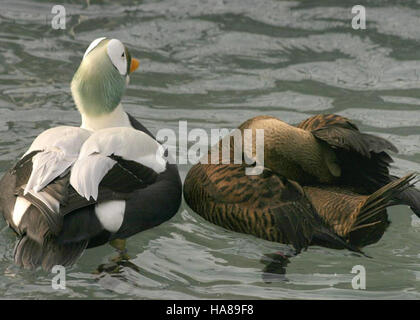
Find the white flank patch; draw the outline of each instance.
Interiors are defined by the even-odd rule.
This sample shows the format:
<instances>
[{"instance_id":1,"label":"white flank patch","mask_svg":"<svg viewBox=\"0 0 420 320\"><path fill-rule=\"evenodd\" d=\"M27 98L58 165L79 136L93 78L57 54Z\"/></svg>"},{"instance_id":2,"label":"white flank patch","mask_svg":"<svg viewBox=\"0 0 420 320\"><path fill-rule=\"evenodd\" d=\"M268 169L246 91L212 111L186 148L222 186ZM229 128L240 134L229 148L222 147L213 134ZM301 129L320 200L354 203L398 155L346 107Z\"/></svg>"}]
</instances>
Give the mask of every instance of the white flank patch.
<instances>
[{"instance_id":1,"label":"white flank patch","mask_svg":"<svg viewBox=\"0 0 420 320\"><path fill-rule=\"evenodd\" d=\"M12 216L13 223L17 226L19 226L20 223L23 216L29 207L30 207L31 203L25 199L21 197L17 197L14 208Z\"/></svg>"},{"instance_id":2,"label":"white flank patch","mask_svg":"<svg viewBox=\"0 0 420 320\"><path fill-rule=\"evenodd\" d=\"M121 226L123 221L126 204L125 200L116 200L112 201L105 201L95 205L95 213L100 222L104 228L110 232L114 233L118 231Z\"/></svg>"}]
</instances>

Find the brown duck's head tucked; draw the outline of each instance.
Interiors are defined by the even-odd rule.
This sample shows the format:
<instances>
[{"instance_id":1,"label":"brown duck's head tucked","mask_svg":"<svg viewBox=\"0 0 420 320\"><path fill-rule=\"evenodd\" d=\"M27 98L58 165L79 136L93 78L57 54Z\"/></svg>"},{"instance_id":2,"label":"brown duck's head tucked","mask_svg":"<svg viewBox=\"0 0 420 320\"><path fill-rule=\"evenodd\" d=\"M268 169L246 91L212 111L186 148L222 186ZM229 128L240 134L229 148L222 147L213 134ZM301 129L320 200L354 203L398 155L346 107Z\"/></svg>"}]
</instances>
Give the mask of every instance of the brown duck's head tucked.
<instances>
[{"instance_id":1,"label":"brown duck's head tucked","mask_svg":"<svg viewBox=\"0 0 420 320\"><path fill-rule=\"evenodd\" d=\"M252 157L256 156L256 129L264 129L264 163L266 167L283 176L293 180L309 182L318 180L327 183L335 181L341 174L341 169L337 162L335 153L324 143L318 140L310 132L290 125L274 117L268 116L258 116L243 123L239 128L241 130L252 129L252 143L248 142L243 144L252 145Z\"/></svg>"}]
</instances>

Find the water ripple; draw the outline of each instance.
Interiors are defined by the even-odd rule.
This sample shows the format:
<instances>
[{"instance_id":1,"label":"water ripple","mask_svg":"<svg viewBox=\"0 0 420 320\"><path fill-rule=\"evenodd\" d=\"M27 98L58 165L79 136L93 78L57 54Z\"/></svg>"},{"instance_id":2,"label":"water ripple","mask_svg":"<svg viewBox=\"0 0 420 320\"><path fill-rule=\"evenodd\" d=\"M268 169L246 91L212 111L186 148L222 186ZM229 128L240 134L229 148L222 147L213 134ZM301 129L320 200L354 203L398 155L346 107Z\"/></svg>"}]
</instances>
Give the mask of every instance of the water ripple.
<instances>
[{"instance_id":1,"label":"water ripple","mask_svg":"<svg viewBox=\"0 0 420 320\"><path fill-rule=\"evenodd\" d=\"M345 0L323 1L225 0L101 1L88 5L89 1L65 3L68 15L66 30L53 30L50 25L51 11L54 1L3 0L0 18L0 175L28 148L35 135L50 127L65 124L78 125L80 118L71 99L69 84L85 49L92 40L104 35L121 39L141 61L139 72L133 74L123 104L154 133L163 128L178 130L178 121L187 119L189 128L233 128L248 118L261 114L270 114L294 124L316 113L338 113L353 119L360 128L388 139L400 149L391 171L399 175L420 170L420 137L419 133L420 105L419 5L412 2L388 1L384 4L373 0L367 1L368 18L366 31L357 31L350 29L351 9ZM290 260L284 275L284 264L270 258L274 252L291 250L286 246L229 231L206 222L183 204L177 215L167 223L130 238L128 248L132 259L115 273L94 273L98 265L106 263L115 253L107 246L88 250L74 267L67 271L67 290L59 291L51 289L52 274L27 272L12 265L15 236L0 223L0 298L79 298L202 299L206 298L301 299L420 299L419 223L407 207L393 207L390 211L391 226L381 241L366 248L369 259L348 252L315 247ZM353 290L351 268L359 263L367 269L367 290ZM183 180L191 166L184 165L180 167Z\"/></svg>"}]
</instances>

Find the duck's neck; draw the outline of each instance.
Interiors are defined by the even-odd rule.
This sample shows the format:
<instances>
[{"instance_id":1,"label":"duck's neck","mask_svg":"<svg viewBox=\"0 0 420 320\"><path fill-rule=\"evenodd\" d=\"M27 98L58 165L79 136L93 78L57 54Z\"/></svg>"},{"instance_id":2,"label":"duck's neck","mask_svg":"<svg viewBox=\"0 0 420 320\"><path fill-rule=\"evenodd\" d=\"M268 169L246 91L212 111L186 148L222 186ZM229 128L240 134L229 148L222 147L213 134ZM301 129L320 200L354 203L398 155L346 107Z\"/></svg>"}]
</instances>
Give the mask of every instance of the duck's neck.
<instances>
[{"instance_id":1,"label":"duck's neck","mask_svg":"<svg viewBox=\"0 0 420 320\"><path fill-rule=\"evenodd\" d=\"M115 127L132 127L127 114L124 110L121 104L120 104L110 113L98 116L89 116L81 112L82 121L81 128L89 130L94 131L106 128Z\"/></svg>"}]
</instances>

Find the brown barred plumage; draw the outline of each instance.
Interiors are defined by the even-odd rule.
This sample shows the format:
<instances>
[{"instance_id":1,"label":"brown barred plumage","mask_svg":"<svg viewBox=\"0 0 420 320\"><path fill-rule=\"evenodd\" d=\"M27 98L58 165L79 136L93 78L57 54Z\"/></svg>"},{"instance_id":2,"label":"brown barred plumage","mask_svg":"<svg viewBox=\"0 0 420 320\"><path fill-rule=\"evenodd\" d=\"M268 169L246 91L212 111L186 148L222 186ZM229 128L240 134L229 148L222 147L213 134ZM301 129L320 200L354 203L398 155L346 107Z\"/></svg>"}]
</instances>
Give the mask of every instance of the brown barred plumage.
<instances>
[{"instance_id":1,"label":"brown barred plumage","mask_svg":"<svg viewBox=\"0 0 420 320\"><path fill-rule=\"evenodd\" d=\"M297 252L311 245L321 245L334 248L346 248L354 250L379 240L389 224L386 212L386 206L404 202L398 196L408 190L415 175L410 175L397 180L389 176L388 165L392 160L385 150L397 151L395 147L384 139L361 133L356 126L347 119L337 115L317 115L299 123L298 128L290 126L273 117L261 116L248 120L240 126L240 130L264 128L265 168L262 174L255 176L245 174L246 164L233 164L233 141L231 137L230 154L232 160L231 164L197 164L190 169L184 184L184 198L192 209L209 221L233 231L250 234L268 240L292 245ZM358 161L362 168L355 163L348 163L348 159ZM280 156L281 161L269 157ZM221 150L218 159L222 160Z\"/></svg>"}]
</instances>

